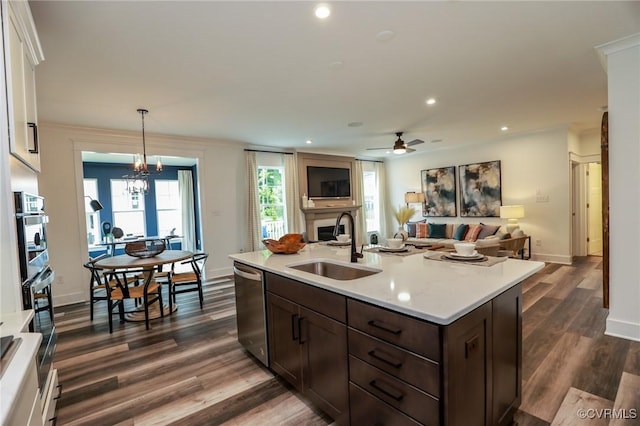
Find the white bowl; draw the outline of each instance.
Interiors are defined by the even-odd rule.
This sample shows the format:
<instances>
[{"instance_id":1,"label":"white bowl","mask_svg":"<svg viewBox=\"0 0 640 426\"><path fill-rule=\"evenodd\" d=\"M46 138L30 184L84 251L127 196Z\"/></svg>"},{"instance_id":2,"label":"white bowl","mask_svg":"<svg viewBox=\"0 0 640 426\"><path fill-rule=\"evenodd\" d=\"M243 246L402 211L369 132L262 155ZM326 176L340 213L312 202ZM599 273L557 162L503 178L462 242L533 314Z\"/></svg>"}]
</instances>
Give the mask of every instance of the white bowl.
<instances>
[{"instance_id":1,"label":"white bowl","mask_svg":"<svg viewBox=\"0 0 640 426\"><path fill-rule=\"evenodd\" d=\"M473 253L475 249L475 243L466 242L462 242L460 243L456 243L455 242L454 247L456 251L459 255L467 256L471 256Z\"/></svg>"},{"instance_id":2,"label":"white bowl","mask_svg":"<svg viewBox=\"0 0 640 426\"><path fill-rule=\"evenodd\" d=\"M387 238L387 246L390 248L394 249L401 248L403 245L403 239L399 238Z\"/></svg>"},{"instance_id":3,"label":"white bowl","mask_svg":"<svg viewBox=\"0 0 640 426\"><path fill-rule=\"evenodd\" d=\"M350 238L350 235L348 234L340 234L336 236L338 242L343 242L341 243L348 242Z\"/></svg>"}]
</instances>

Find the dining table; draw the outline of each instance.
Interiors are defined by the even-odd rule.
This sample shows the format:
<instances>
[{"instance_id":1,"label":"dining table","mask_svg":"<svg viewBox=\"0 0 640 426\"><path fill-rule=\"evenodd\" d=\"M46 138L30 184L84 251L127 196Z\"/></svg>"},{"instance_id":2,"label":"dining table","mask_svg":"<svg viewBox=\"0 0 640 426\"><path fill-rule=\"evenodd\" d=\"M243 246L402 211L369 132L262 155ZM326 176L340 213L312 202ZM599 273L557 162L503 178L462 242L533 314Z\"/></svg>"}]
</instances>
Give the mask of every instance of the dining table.
<instances>
[{"instance_id":1,"label":"dining table","mask_svg":"<svg viewBox=\"0 0 640 426\"><path fill-rule=\"evenodd\" d=\"M116 272L126 273L129 270L137 270L144 269L143 273L144 285L148 286L154 278L157 272L161 272L163 266L186 260L193 256L193 252L185 250L165 250L160 253L150 257L137 257L126 254L118 255L101 259L96 262L94 266L104 269ZM127 315L126 319L130 321L145 321L143 308ZM149 306L149 319L155 319L161 317L161 313L157 303ZM164 304L163 309L165 315L171 314L168 304ZM172 311L177 310L177 306L174 302ZM169 293L168 297L172 297Z\"/></svg>"}]
</instances>

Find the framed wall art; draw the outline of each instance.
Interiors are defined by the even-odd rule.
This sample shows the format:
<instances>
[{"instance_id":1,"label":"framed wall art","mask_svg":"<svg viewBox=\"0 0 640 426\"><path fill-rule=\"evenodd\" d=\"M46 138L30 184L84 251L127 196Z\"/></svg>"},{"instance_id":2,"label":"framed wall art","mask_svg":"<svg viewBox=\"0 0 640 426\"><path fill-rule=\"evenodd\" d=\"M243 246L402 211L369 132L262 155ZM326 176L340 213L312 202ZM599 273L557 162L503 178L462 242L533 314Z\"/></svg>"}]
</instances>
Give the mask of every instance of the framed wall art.
<instances>
[{"instance_id":1,"label":"framed wall art","mask_svg":"<svg viewBox=\"0 0 640 426\"><path fill-rule=\"evenodd\" d=\"M487 162L477 163L459 166L460 198L460 217L500 217L501 195L501 162L498 160Z\"/></svg>"},{"instance_id":2,"label":"framed wall art","mask_svg":"<svg viewBox=\"0 0 640 426\"><path fill-rule=\"evenodd\" d=\"M455 166L431 169L421 171L421 179L422 191L425 196L425 201L423 204L423 216L440 217L453 217L457 216L456 209L456 187Z\"/></svg>"}]
</instances>

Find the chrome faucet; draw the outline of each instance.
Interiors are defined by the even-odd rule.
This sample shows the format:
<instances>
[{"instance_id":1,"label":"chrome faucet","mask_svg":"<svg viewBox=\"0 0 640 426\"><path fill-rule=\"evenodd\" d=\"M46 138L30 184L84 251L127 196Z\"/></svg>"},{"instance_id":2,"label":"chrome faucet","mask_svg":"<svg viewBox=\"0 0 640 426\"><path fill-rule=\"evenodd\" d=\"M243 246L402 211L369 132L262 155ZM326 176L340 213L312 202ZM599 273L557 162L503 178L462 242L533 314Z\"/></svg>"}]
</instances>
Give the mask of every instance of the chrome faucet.
<instances>
[{"instance_id":1,"label":"chrome faucet","mask_svg":"<svg viewBox=\"0 0 640 426\"><path fill-rule=\"evenodd\" d=\"M355 235L355 222L353 217L350 212L344 211L338 216L334 230L333 236L337 236L339 234L340 224L342 217L346 215L349 219L349 223L351 235L351 256L350 263L357 263L357 258L363 258L363 254L356 251Z\"/></svg>"}]
</instances>

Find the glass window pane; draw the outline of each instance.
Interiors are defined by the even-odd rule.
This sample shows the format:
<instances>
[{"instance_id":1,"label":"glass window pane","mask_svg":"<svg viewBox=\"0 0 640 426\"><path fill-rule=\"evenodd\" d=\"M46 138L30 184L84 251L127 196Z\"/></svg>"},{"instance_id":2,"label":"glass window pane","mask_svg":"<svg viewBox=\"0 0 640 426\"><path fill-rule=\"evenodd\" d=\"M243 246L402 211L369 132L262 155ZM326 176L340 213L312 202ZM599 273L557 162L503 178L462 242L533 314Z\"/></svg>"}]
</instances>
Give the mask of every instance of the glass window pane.
<instances>
[{"instance_id":1,"label":"glass window pane","mask_svg":"<svg viewBox=\"0 0 640 426\"><path fill-rule=\"evenodd\" d=\"M114 227L118 227L122 229L125 234L141 235L145 235L144 212L140 211L128 211L124 212L114 212Z\"/></svg>"},{"instance_id":2,"label":"glass window pane","mask_svg":"<svg viewBox=\"0 0 640 426\"><path fill-rule=\"evenodd\" d=\"M182 222L181 215L180 211L176 210L165 210L157 212L158 216L158 236L165 236L170 234L172 229L175 228L174 233L177 235L183 235L182 230Z\"/></svg>"},{"instance_id":3,"label":"glass window pane","mask_svg":"<svg viewBox=\"0 0 640 426\"><path fill-rule=\"evenodd\" d=\"M90 205L91 199L98 199L98 192L97 179L84 179L83 181L85 209L87 240L89 246L93 246L101 240L101 233L99 225L100 221L100 212L94 212ZM87 198L87 196L92 198Z\"/></svg>"},{"instance_id":4,"label":"glass window pane","mask_svg":"<svg viewBox=\"0 0 640 426\"><path fill-rule=\"evenodd\" d=\"M263 238L268 238L277 239L287 233L286 224L285 192L284 183L284 167L269 167L259 166L258 171L258 186L260 206L261 221Z\"/></svg>"}]
</instances>

